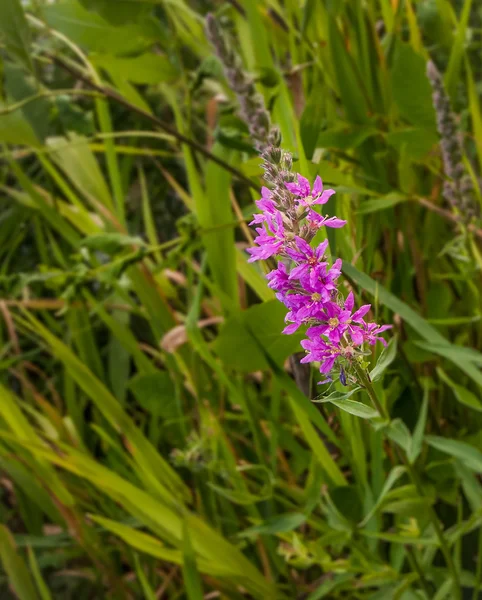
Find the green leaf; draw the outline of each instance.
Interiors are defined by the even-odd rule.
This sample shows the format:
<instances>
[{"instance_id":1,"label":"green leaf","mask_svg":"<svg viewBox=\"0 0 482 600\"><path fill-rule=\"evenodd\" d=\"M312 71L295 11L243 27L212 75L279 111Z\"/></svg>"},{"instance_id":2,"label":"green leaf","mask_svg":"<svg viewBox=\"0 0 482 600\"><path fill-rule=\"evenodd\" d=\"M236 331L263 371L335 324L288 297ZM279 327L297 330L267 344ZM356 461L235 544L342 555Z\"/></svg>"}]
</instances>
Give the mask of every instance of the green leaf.
<instances>
[{"instance_id":1,"label":"green leaf","mask_svg":"<svg viewBox=\"0 0 482 600\"><path fill-rule=\"evenodd\" d=\"M49 4L42 7L42 14L45 20L50 27L59 31L80 46L86 47L93 51L111 54L116 53L128 54L142 51L149 47L156 39L156 29L146 20L142 23L130 24L114 27L99 15L90 12L79 3L74 0L68 0L61 3Z\"/></svg>"},{"instance_id":2,"label":"green leaf","mask_svg":"<svg viewBox=\"0 0 482 600\"><path fill-rule=\"evenodd\" d=\"M17 552L13 538L9 530L4 526L0 524L0 556L3 566L13 590L20 600L38 600L38 596L36 592L34 584L24 561Z\"/></svg>"},{"instance_id":3,"label":"green leaf","mask_svg":"<svg viewBox=\"0 0 482 600\"><path fill-rule=\"evenodd\" d=\"M30 46L30 33L27 21L20 0L1 0L0 5L0 37L6 45L7 50L15 57L26 67L32 71L33 67L31 59Z\"/></svg>"},{"instance_id":4,"label":"green leaf","mask_svg":"<svg viewBox=\"0 0 482 600\"><path fill-rule=\"evenodd\" d=\"M361 126L357 127L351 126L343 126L323 131L318 135L317 142L317 146L323 148L334 148L342 150L345 150L357 148L361 143L370 137L378 134L378 131L374 128L370 126Z\"/></svg>"},{"instance_id":5,"label":"green leaf","mask_svg":"<svg viewBox=\"0 0 482 600\"><path fill-rule=\"evenodd\" d=\"M191 542L187 521L184 521L183 526L183 577L188 600L203 600L204 597L202 584L197 567L195 554Z\"/></svg>"},{"instance_id":6,"label":"green leaf","mask_svg":"<svg viewBox=\"0 0 482 600\"><path fill-rule=\"evenodd\" d=\"M40 596L41 600L52 600L52 597L47 585L43 577L37 560L34 552L30 546L28 548L28 557L29 561L30 571L37 587L38 592Z\"/></svg>"},{"instance_id":7,"label":"green leaf","mask_svg":"<svg viewBox=\"0 0 482 600\"><path fill-rule=\"evenodd\" d=\"M341 400L331 397L329 397L324 400L324 402L329 402L333 404L342 410L351 414L359 417L365 419L371 419L375 418L379 416L378 412L374 409L360 402L345 399Z\"/></svg>"},{"instance_id":8,"label":"green leaf","mask_svg":"<svg viewBox=\"0 0 482 600\"><path fill-rule=\"evenodd\" d=\"M300 349L299 343L302 336L296 335L283 335L281 332L285 325L284 320L286 310L278 300L273 300L255 305L246 310L237 313L227 320L214 344L216 352L227 367L246 372L269 368L264 353L266 353L277 364L282 364L287 357Z\"/></svg>"},{"instance_id":9,"label":"green leaf","mask_svg":"<svg viewBox=\"0 0 482 600\"><path fill-rule=\"evenodd\" d=\"M268 369L268 363L258 343L249 330L245 325L244 320L240 312L227 320L222 327L219 335L216 339L213 346L215 351L222 361L225 367L247 373L262 369Z\"/></svg>"},{"instance_id":10,"label":"green leaf","mask_svg":"<svg viewBox=\"0 0 482 600\"><path fill-rule=\"evenodd\" d=\"M300 135L307 158L311 158L317 144L318 135L322 127L325 112L321 95L322 91L322 87L320 83L316 83L313 87L300 119Z\"/></svg>"},{"instance_id":11,"label":"green leaf","mask_svg":"<svg viewBox=\"0 0 482 600\"><path fill-rule=\"evenodd\" d=\"M409 452L412 445L412 441L410 431L402 420L397 418L397 419L392 420L386 429L386 433L390 439L394 441L407 453Z\"/></svg>"},{"instance_id":12,"label":"green leaf","mask_svg":"<svg viewBox=\"0 0 482 600\"><path fill-rule=\"evenodd\" d=\"M156 595L154 591L150 585L145 574L137 554L135 556L135 564L137 576L141 585L144 599L147 600L156 600Z\"/></svg>"},{"instance_id":13,"label":"green leaf","mask_svg":"<svg viewBox=\"0 0 482 600\"><path fill-rule=\"evenodd\" d=\"M362 521L360 522L359 527L365 526L370 520L382 503L387 493L391 490L394 485L406 471L405 467L401 466L397 466L392 469L389 474L382 489L378 498L376 502L372 508Z\"/></svg>"},{"instance_id":14,"label":"green leaf","mask_svg":"<svg viewBox=\"0 0 482 600\"><path fill-rule=\"evenodd\" d=\"M4 114L0 114L0 141L10 144L24 145L36 147L41 145L41 144L32 127L21 111L18 110L13 112ZM0 112L8 106L0 101Z\"/></svg>"},{"instance_id":15,"label":"green leaf","mask_svg":"<svg viewBox=\"0 0 482 600\"><path fill-rule=\"evenodd\" d=\"M458 25L447 68L444 78L444 82L448 93L452 99L455 97L457 81L460 71L462 61L465 51L464 46L466 42L467 27L468 27L472 4L473 0L465 0L463 6L461 17Z\"/></svg>"},{"instance_id":16,"label":"green leaf","mask_svg":"<svg viewBox=\"0 0 482 600\"><path fill-rule=\"evenodd\" d=\"M258 535L275 535L279 533L285 533L296 529L306 521L306 515L294 512L292 513L287 513L271 517L258 525L246 529L238 534L238 537L254 537Z\"/></svg>"},{"instance_id":17,"label":"green leaf","mask_svg":"<svg viewBox=\"0 0 482 600\"><path fill-rule=\"evenodd\" d=\"M330 497L338 512L346 519L352 523L357 523L362 519L363 513L363 509L359 491L355 485L346 485L344 486L338 486L330 491Z\"/></svg>"},{"instance_id":18,"label":"green leaf","mask_svg":"<svg viewBox=\"0 0 482 600\"><path fill-rule=\"evenodd\" d=\"M51 157L88 201L101 214L98 204L103 204L113 211L114 207L108 186L96 158L88 145L87 139L70 131L67 137L49 137L47 143Z\"/></svg>"},{"instance_id":19,"label":"green leaf","mask_svg":"<svg viewBox=\"0 0 482 600\"><path fill-rule=\"evenodd\" d=\"M423 159L438 141L438 136L436 132L430 129L418 128L403 128L405 129L388 132L386 136L387 143L392 146L400 153L404 151L409 155L411 159L415 161Z\"/></svg>"},{"instance_id":20,"label":"green leaf","mask_svg":"<svg viewBox=\"0 0 482 600\"><path fill-rule=\"evenodd\" d=\"M416 341L415 344L419 347L430 352L432 352L453 361L469 362L482 367L482 355L479 351L472 348L459 346L451 344L447 341L443 344Z\"/></svg>"},{"instance_id":21,"label":"green leaf","mask_svg":"<svg viewBox=\"0 0 482 600\"><path fill-rule=\"evenodd\" d=\"M395 334L390 340L387 345L383 350L378 359L375 367L370 373L370 377L373 382L375 382L380 379L385 370L390 366L395 359L397 355L397 337Z\"/></svg>"},{"instance_id":22,"label":"green leaf","mask_svg":"<svg viewBox=\"0 0 482 600\"><path fill-rule=\"evenodd\" d=\"M435 113L433 108L431 87L426 75L426 62L423 56L417 53L408 43L397 43L391 75L393 97L402 117L411 123L435 131Z\"/></svg>"},{"instance_id":23,"label":"green leaf","mask_svg":"<svg viewBox=\"0 0 482 600\"><path fill-rule=\"evenodd\" d=\"M111 256L116 254L123 249L127 247L133 249L132 246L145 246L145 242L140 237L135 237L113 232L111 233L104 233L94 234L86 237L81 240L81 246L85 247L91 250L103 252Z\"/></svg>"},{"instance_id":24,"label":"green leaf","mask_svg":"<svg viewBox=\"0 0 482 600\"><path fill-rule=\"evenodd\" d=\"M90 11L96 11L107 21L115 25L121 25L131 23L136 20L151 8L143 2L137 2L130 0L80 0L81 4Z\"/></svg>"},{"instance_id":25,"label":"green leaf","mask_svg":"<svg viewBox=\"0 0 482 600\"><path fill-rule=\"evenodd\" d=\"M444 438L431 435L427 435L425 438L428 444L441 451L461 460L468 468L478 473L482 473L482 452L473 446L466 443L451 439Z\"/></svg>"},{"instance_id":26,"label":"green leaf","mask_svg":"<svg viewBox=\"0 0 482 600\"><path fill-rule=\"evenodd\" d=\"M359 209L357 210L357 214L368 214L381 211L390 208L408 200L408 197L402 194L394 192L384 196L377 198L367 200L362 202Z\"/></svg>"},{"instance_id":27,"label":"green leaf","mask_svg":"<svg viewBox=\"0 0 482 600\"><path fill-rule=\"evenodd\" d=\"M153 417L174 418L178 413L176 405L176 401L174 385L168 372L164 371L158 371L158 372L146 374L139 374L130 380L128 387L133 393L140 406L150 413Z\"/></svg>"},{"instance_id":28,"label":"green leaf","mask_svg":"<svg viewBox=\"0 0 482 600\"><path fill-rule=\"evenodd\" d=\"M135 84L149 84L154 85L164 81L173 81L178 75L177 71L166 56L158 54L146 53L135 57L127 58L104 54L94 57L93 62L95 66L105 69L111 75L115 78L124 79Z\"/></svg>"},{"instance_id":29,"label":"green leaf","mask_svg":"<svg viewBox=\"0 0 482 600\"><path fill-rule=\"evenodd\" d=\"M418 419L412 434L412 441L408 457L410 462L413 464L420 454L422 448L428 412L429 392L429 388L427 384L424 388L424 394Z\"/></svg>"},{"instance_id":30,"label":"green leaf","mask_svg":"<svg viewBox=\"0 0 482 600\"><path fill-rule=\"evenodd\" d=\"M469 390L465 387L457 384L449 378L447 374L440 368L438 368L437 372L442 380L453 390L455 396L460 403L473 409L477 411L482 412L482 402Z\"/></svg>"},{"instance_id":31,"label":"green leaf","mask_svg":"<svg viewBox=\"0 0 482 600\"><path fill-rule=\"evenodd\" d=\"M4 65L4 79L5 91L9 101L19 102L33 98L42 90L34 78L32 74L26 71L19 65L14 63L6 62ZM38 139L43 140L47 137L51 118L51 104L50 100L43 97L36 97L35 99L23 105L18 111L28 122Z\"/></svg>"}]
</instances>

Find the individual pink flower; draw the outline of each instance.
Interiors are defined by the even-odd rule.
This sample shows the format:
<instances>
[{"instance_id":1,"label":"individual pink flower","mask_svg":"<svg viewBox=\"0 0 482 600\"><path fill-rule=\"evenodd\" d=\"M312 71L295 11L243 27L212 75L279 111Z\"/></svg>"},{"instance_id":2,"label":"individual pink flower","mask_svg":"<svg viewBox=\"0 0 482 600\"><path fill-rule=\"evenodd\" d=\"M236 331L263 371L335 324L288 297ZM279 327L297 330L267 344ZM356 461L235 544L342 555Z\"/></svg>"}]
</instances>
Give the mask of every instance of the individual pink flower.
<instances>
[{"instance_id":1,"label":"individual pink flower","mask_svg":"<svg viewBox=\"0 0 482 600\"><path fill-rule=\"evenodd\" d=\"M304 240L297 235L295 238L296 249L288 248L287 247L286 252L290 258L298 264L291 271L289 275L289 280L296 279L301 280L309 276L315 267L325 266L329 263L322 261L322 259L328 246L328 240L322 241L316 249L314 249Z\"/></svg>"},{"instance_id":2,"label":"individual pink flower","mask_svg":"<svg viewBox=\"0 0 482 600\"><path fill-rule=\"evenodd\" d=\"M279 253L285 244L285 230L281 212L277 212L273 217L266 216L266 222L269 232L273 235L269 235L267 230L263 227L255 228L258 235L253 242L259 246L247 249L251 256L247 262L253 262L257 260L265 260Z\"/></svg>"},{"instance_id":3,"label":"individual pink flower","mask_svg":"<svg viewBox=\"0 0 482 600\"><path fill-rule=\"evenodd\" d=\"M298 204L307 207L309 207L315 204L325 204L334 193L336 192L332 189L323 190L323 186L322 179L318 176L316 177L311 190L309 182L306 178L299 174L297 174L297 183L285 183L286 188L294 195L298 197L295 200Z\"/></svg>"},{"instance_id":4,"label":"individual pink flower","mask_svg":"<svg viewBox=\"0 0 482 600\"><path fill-rule=\"evenodd\" d=\"M340 228L344 226L347 222L346 220L342 220L335 216L331 217L327 216L324 217L315 211L310 209L307 214L306 218L311 228L316 229L320 229L322 226L334 228Z\"/></svg>"},{"instance_id":5,"label":"individual pink flower","mask_svg":"<svg viewBox=\"0 0 482 600\"><path fill-rule=\"evenodd\" d=\"M272 198L272 193L267 187L263 186L261 191L263 197L255 202L257 206L262 212L260 213L255 213L253 216L253 220L249 225L257 224L261 223L266 222L268 216L273 217L277 214L277 204Z\"/></svg>"}]
</instances>

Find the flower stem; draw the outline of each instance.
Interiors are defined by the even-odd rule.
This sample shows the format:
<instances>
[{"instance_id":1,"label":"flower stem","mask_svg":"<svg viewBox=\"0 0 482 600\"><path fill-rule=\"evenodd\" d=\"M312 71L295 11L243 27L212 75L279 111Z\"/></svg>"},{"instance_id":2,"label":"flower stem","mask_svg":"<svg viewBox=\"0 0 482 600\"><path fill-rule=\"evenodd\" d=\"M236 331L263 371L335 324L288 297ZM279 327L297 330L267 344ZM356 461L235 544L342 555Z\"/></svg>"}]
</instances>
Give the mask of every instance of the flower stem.
<instances>
[{"instance_id":1,"label":"flower stem","mask_svg":"<svg viewBox=\"0 0 482 600\"><path fill-rule=\"evenodd\" d=\"M436 513L431 505L427 500L427 506L428 514L438 539L440 548L444 556L448 568L451 573L456 591L456 598L462 599L462 593L459 575L454 562L446 539ZM355 369L360 383L367 393L374 406L384 420L389 424L391 421L389 413L378 398L369 375L365 370L356 364ZM417 491L418 495L422 498L426 498L420 480L416 471L403 451L395 445L395 449L400 461L405 467Z\"/></svg>"}]
</instances>

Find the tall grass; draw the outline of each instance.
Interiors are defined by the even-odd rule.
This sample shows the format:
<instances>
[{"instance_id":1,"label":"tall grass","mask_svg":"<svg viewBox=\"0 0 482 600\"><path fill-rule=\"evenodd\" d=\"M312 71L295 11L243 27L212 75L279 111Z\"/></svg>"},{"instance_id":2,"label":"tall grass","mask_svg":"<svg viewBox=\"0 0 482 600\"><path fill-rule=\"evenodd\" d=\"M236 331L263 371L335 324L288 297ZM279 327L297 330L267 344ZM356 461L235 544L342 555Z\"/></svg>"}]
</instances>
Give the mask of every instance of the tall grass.
<instances>
[{"instance_id":1,"label":"tall grass","mask_svg":"<svg viewBox=\"0 0 482 600\"><path fill-rule=\"evenodd\" d=\"M2 41L0 275L1 295L0 466L1 474L0 589L3 596L28 600L58 598L357 598L478 598L482 580L482 484L481 223L446 203L441 192L445 178L426 62L431 58L441 71L463 141L463 162L473 181L475 211L480 213L482 148L480 41L481 14L476 2L440 0L200 2L192 1L65 0L56 2L4 0L0 3L0 34ZM261 183L261 165L221 70L202 31L206 11L215 11L239 42L238 49L283 136L283 145L295 154L294 168L313 179L317 174L338 191L328 207L349 225L330 233L330 253L342 257L346 286L371 305L374 318L396 325L388 350L371 355L373 412L360 389L345 399L343 386L318 390L312 403L295 384L287 358L300 350L298 336L280 336L285 312L265 284L263 268L248 263L245 248L253 241L248 226Z\"/></svg>"}]
</instances>

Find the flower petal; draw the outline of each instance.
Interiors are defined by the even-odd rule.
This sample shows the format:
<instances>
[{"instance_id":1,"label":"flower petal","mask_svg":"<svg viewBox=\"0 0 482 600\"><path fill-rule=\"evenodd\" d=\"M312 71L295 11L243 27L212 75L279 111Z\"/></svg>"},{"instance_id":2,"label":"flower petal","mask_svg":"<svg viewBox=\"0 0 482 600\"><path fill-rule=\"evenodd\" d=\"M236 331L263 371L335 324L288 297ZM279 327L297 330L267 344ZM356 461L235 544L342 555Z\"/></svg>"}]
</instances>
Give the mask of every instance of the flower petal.
<instances>
[{"instance_id":1,"label":"flower petal","mask_svg":"<svg viewBox=\"0 0 482 600\"><path fill-rule=\"evenodd\" d=\"M313 197L317 196L323 192L323 185L322 180L320 176L317 176L313 184L312 193Z\"/></svg>"}]
</instances>

